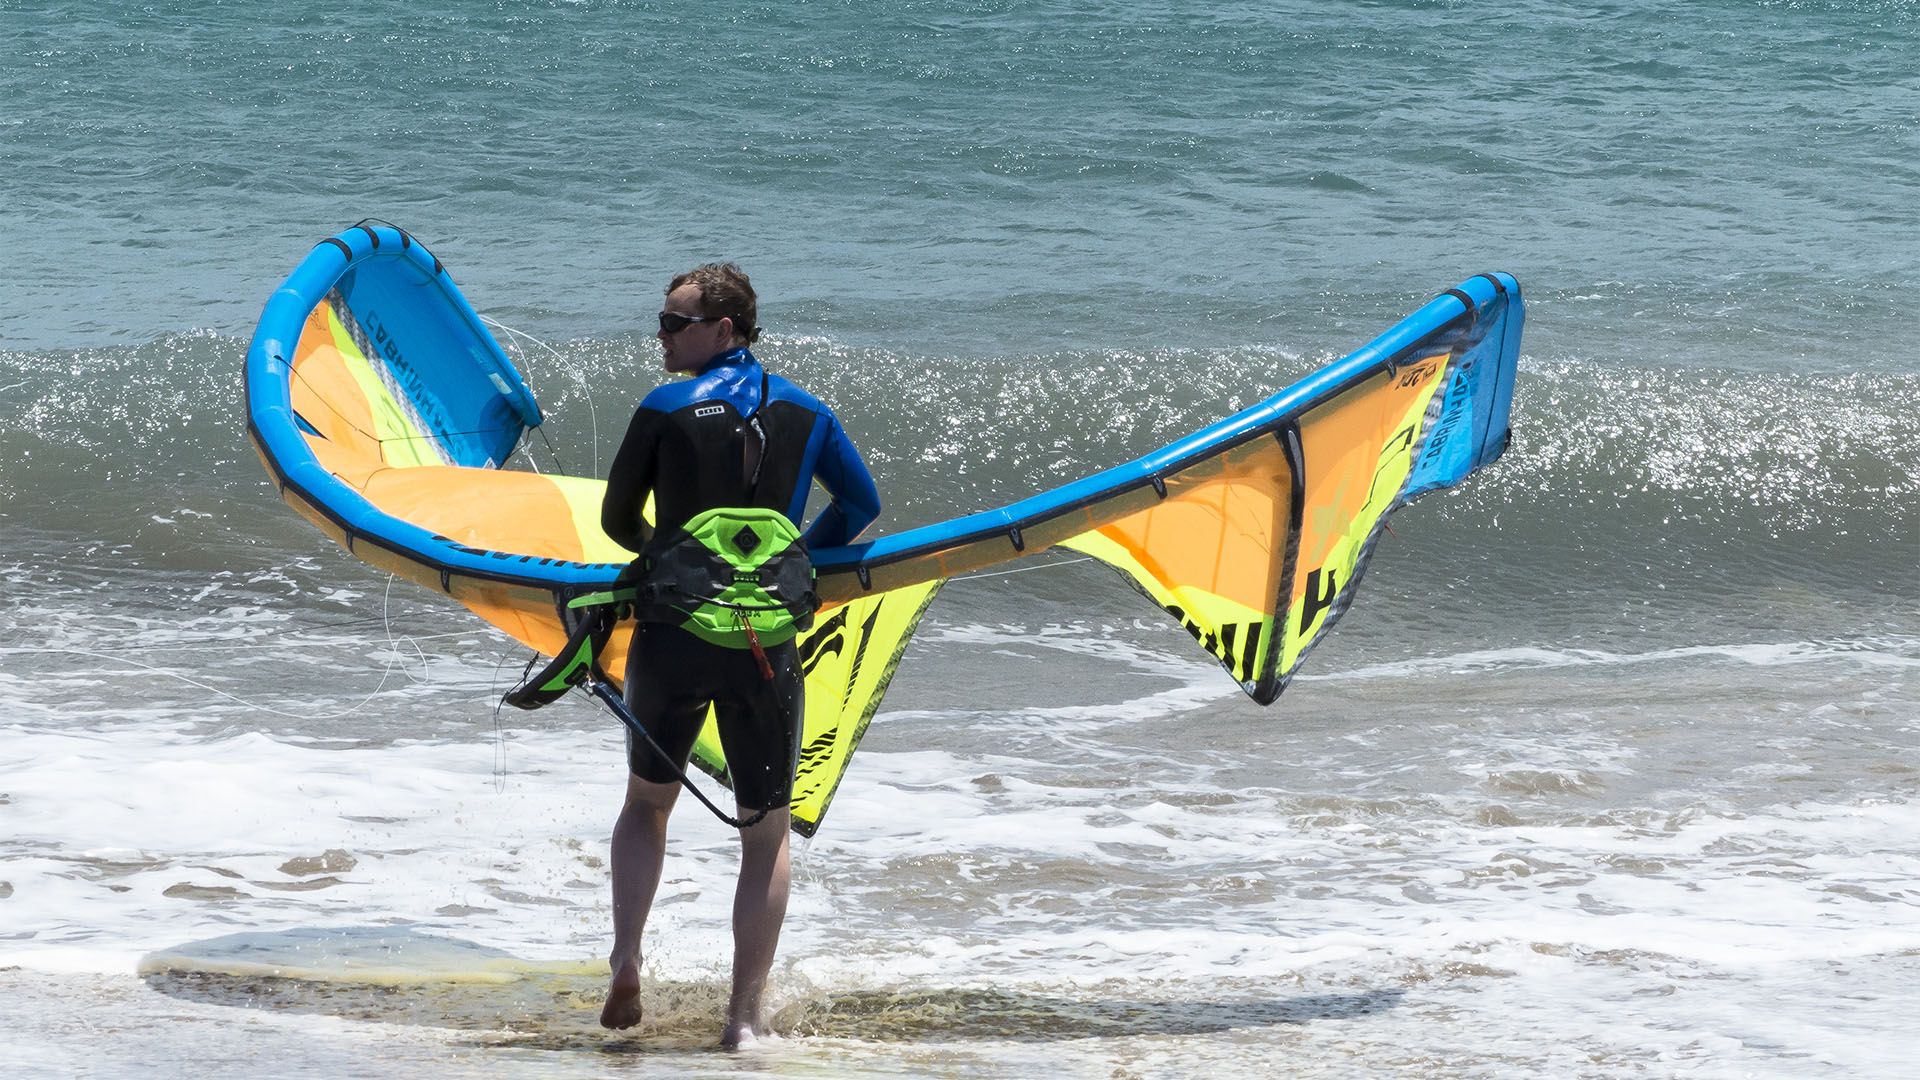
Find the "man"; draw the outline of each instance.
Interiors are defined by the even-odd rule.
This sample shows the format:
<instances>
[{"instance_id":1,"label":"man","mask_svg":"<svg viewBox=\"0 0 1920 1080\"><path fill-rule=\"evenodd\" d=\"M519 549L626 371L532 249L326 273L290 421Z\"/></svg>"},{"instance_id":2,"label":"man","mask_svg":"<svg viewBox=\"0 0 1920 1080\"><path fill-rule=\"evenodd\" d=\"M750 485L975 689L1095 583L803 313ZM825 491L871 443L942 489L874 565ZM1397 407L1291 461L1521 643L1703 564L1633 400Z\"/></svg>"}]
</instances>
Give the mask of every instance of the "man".
<instances>
[{"instance_id":1,"label":"man","mask_svg":"<svg viewBox=\"0 0 1920 1080\"><path fill-rule=\"evenodd\" d=\"M665 369L691 378L657 387L640 403L610 472L601 521L606 534L629 549L651 557L694 516L713 508L756 507L774 509L799 526L813 479L818 479L833 499L802 537L809 548L850 543L878 515L879 499L873 480L833 413L809 393L762 369L747 347L759 338L756 296L746 275L730 264L706 264L672 279L658 322ZM628 735L628 792L612 838L611 857L615 931L610 988L600 1022L622 1030L638 1023L642 933L663 868L667 819L681 788L680 776L710 705L714 708L742 820L765 816L741 829L742 859L733 910L734 954L732 989L722 1043L734 1048L765 1032L761 1003L789 896L788 808L800 743L804 688L793 641L750 651L711 643L670 622L642 620L633 636L626 672L626 700L650 736L675 761ZM640 515L650 493L657 518L650 529Z\"/></svg>"}]
</instances>

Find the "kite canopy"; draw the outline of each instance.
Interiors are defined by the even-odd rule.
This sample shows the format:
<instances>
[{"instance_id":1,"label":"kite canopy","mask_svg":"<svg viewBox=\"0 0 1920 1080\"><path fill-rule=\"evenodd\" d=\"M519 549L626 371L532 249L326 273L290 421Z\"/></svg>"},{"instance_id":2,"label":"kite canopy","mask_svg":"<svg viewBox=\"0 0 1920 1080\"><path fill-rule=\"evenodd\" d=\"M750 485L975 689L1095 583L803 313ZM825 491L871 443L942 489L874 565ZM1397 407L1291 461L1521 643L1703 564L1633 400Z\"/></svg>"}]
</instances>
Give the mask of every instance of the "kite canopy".
<instances>
[{"instance_id":1,"label":"kite canopy","mask_svg":"<svg viewBox=\"0 0 1920 1080\"><path fill-rule=\"evenodd\" d=\"M1522 321L1521 291L1512 276L1489 273L1449 290L1358 351L1250 408L1143 458L1011 505L859 544L812 552L824 605L799 644L808 708L792 813L795 831L813 834L918 622L944 580L1061 545L1106 561L1183 624L1257 702L1270 703L1349 604L1386 517L1420 493L1450 486L1503 452ZM433 255L398 228L365 222L320 243L268 301L245 362L249 437L286 502L359 559L453 598L528 646L552 656L568 641L570 599L607 589L632 557L598 528L603 480L534 473L503 467L542 413L520 375ZM725 781L725 759L711 722L695 747L695 763ZM600 663L615 678L623 670L627 633L615 633Z\"/></svg>"}]
</instances>

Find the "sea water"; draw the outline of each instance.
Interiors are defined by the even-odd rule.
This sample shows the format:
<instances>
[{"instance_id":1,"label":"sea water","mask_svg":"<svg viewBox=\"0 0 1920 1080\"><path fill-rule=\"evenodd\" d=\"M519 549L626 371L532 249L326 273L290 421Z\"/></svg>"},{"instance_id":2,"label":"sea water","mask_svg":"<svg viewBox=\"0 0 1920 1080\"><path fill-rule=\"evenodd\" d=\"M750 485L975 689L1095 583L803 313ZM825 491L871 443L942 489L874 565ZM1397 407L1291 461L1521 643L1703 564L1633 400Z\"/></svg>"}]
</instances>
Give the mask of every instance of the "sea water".
<instances>
[{"instance_id":1,"label":"sea water","mask_svg":"<svg viewBox=\"0 0 1920 1080\"><path fill-rule=\"evenodd\" d=\"M1000 3L0 4L0 1003L16 1076L719 1076L1906 1077L1920 966L1920 333L1920 6L1902 2L1006 4ZM735 840L688 803L648 930L644 1026L612 1035L595 1025L610 934L605 844L624 782L619 729L589 702L500 710L529 653L438 597L351 560L278 501L244 438L239 363L264 298L316 241L367 216L397 222L431 247L516 354L549 415L545 441L570 472L603 474L634 401L662 378L650 329L666 277L704 259L738 259L761 290L765 361L832 401L879 479L888 531L996 506L1149 451L1307 375L1471 273L1510 270L1529 300L1511 452L1493 468L1396 516L1352 610L1274 707L1258 708L1171 622L1098 565L1050 555L948 585L916 640L818 836L796 847L794 896L769 997L778 1038L742 1056L712 1052L727 988Z\"/></svg>"}]
</instances>

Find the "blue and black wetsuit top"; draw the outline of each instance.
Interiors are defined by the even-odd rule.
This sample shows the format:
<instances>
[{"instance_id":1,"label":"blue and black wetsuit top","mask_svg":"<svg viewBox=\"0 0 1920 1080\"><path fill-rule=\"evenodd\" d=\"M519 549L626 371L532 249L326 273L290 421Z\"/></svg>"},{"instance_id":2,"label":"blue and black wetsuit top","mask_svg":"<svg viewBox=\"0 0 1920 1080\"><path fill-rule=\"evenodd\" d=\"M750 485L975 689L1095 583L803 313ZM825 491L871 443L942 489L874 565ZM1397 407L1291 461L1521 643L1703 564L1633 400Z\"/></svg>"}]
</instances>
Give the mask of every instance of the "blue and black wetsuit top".
<instances>
[{"instance_id":1,"label":"blue and black wetsuit top","mask_svg":"<svg viewBox=\"0 0 1920 1080\"><path fill-rule=\"evenodd\" d=\"M802 536L810 549L849 543L879 515L879 496L871 475L832 411L815 397L780 376L768 374L745 347L715 355L694 377L655 388L639 405L612 466L602 510L602 527L611 539L639 553L651 539L673 536L695 515L718 506L775 508L800 527L812 480L817 478L833 500ZM650 490L655 498L656 523L649 530L640 513Z\"/></svg>"}]
</instances>

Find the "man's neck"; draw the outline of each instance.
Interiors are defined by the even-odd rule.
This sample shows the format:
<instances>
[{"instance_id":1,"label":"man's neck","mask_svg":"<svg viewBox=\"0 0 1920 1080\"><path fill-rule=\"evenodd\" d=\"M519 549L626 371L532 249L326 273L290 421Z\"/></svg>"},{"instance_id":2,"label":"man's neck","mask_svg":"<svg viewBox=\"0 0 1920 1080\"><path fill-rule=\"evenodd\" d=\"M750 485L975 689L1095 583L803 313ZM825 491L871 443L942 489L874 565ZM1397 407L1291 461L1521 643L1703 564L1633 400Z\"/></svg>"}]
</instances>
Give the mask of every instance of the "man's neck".
<instances>
[{"instance_id":1,"label":"man's neck","mask_svg":"<svg viewBox=\"0 0 1920 1080\"><path fill-rule=\"evenodd\" d=\"M703 374L725 364L736 363L744 359L751 359L751 354L744 345L734 345L710 358L698 369L697 374Z\"/></svg>"}]
</instances>

